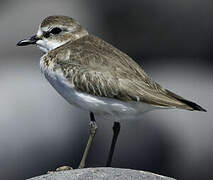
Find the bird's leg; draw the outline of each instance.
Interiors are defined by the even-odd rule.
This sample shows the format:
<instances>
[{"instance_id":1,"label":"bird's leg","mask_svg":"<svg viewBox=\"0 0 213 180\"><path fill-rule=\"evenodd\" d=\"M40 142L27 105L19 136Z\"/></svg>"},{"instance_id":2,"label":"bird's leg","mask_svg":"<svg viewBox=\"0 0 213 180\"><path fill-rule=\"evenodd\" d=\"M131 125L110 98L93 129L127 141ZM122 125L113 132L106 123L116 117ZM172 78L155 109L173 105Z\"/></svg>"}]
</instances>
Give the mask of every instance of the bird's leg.
<instances>
[{"instance_id":1,"label":"bird's leg","mask_svg":"<svg viewBox=\"0 0 213 180\"><path fill-rule=\"evenodd\" d=\"M120 129L120 123L118 122L114 122L113 131L113 138L111 144L110 151L109 153L107 162L106 167L110 167L111 165L111 163L115 147L115 146L118 136Z\"/></svg>"},{"instance_id":2,"label":"bird's leg","mask_svg":"<svg viewBox=\"0 0 213 180\"><path fill-rule=\"evenodd\" d=\"M90 114L90 133L89 137L84 153L79 166L78 168L83 168L85 167L85 163L87 158L88 152L90 148L94 137L96 133L97 128L97 124L96 124L94 115L91 111Z\"/></svg>"}]
</instances>

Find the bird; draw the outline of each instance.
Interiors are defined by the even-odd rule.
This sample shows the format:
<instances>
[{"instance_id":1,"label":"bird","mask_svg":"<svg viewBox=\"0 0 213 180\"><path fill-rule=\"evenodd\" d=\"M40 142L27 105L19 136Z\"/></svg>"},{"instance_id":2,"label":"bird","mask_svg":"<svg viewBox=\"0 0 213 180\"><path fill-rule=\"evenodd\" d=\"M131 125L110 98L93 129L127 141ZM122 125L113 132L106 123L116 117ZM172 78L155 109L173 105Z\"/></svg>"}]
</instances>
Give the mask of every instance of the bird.
<instances>
[{"instance_id":1,"label":"bird","mask_svg":"<svg viewBox=\"0 0 213 180\"><path fill-rule=\"evenodd\" d=\"M105 119L110 119L114 121L113 130L113 135L106 166L111 166L112 159L120 128L120 123L128 120L132 120L142 116L145 113L157 109L180 109L192 111L201 111L206 112L206 110L197 104L182 97L163 87L152 79L143 69L140 65L125 53L95 35L89 34L87 30L71 17L59 15L53 15L45 18L41 23L36 34L30 38L22 40L17 43L18 46L35 45L45 53L40 59L40 68L45 77L61 96L72 105L76 106L82 109L87 110L90 115L90 131L88 141L78 168L85 168L87 156L97 129L97 125L95 117L99 116Z\"/></svg>"}]
</instances>

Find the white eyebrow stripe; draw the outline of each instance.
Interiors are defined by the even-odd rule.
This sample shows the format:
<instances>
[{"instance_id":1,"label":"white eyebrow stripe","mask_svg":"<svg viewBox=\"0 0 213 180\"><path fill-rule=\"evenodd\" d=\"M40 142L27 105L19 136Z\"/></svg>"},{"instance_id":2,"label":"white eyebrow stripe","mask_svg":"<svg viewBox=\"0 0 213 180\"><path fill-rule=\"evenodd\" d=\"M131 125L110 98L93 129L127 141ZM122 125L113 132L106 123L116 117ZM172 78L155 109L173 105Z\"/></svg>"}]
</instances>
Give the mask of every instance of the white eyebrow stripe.
<instances>
[{"instance_id":1,"label":"white eyebrow stripe","mask_svg":"<svg viewBox=\"0 0 213 180\"><path fill-rule=\"evenodd\" d=\"M65 32L74 32L76 29L76 27L71 27L73 26L67 27L60 25L55 25L51 27L47 26L48 27L41 27L41 24L40 24L37 34L38 37L40 37L45 33L43 32L48 32L49 31L55 27L59 27L60 28Z\"/></svg>"},{"instance_id":2,"label":"white eyebrow stripe","mask_svg":"<svg viewBox=\"0 0 213 180\"><path fill-rule=\"evenodd\" d=\"M41 37L43 33L42 32L40 25L37 33L38 38L39 37Z\"/></svg>"}]
</instances>

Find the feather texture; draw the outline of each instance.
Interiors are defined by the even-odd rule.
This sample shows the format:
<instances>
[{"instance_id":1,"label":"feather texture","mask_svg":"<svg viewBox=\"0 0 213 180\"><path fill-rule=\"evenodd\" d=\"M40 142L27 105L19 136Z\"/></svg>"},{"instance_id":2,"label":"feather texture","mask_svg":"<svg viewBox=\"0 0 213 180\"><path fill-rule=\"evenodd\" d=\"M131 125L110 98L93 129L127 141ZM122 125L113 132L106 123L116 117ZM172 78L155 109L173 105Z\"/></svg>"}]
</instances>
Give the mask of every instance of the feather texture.
<instances>
[{"instance_id":1,"label":"feather texture","mask_svg":"<svg viewBox=\"0 0 213 180\"><path fill-rule=\"evenodd\" d=\"M183 98L163 88L157 83L152 80L136 62L127 55L94 35L87 35L72 42L69 42L49 52L43 56L42 61L46 67L53 65L53 72L57 69L62 70L64 77L74 86L77 91L100 97L113 98L125 102L133 101L145 103L157 106L172 108L178 108L190 110L196 110Z\"/></svg>"}]
</instances>

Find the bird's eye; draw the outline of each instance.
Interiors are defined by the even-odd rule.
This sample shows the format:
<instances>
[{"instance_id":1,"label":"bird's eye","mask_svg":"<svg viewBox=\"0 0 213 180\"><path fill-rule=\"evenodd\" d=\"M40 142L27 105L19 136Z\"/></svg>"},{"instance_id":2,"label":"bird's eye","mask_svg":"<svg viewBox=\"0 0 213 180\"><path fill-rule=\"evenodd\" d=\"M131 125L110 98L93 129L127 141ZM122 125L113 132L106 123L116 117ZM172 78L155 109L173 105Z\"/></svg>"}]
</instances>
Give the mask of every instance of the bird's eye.
<instances>
[{"instance_id":1,"label":"bird's eye","mask_svg":"<svg viewBox=\"0 0 213 180\"><path fill-rule=\"evenodd\" d=\"M56 27L54 28L50 31L51 34L55 34L55 35L60 33L62 30L61 28Z\"/></svg>"}]
</instances>

